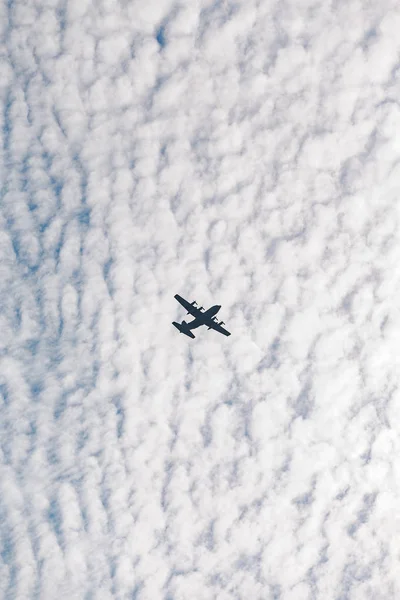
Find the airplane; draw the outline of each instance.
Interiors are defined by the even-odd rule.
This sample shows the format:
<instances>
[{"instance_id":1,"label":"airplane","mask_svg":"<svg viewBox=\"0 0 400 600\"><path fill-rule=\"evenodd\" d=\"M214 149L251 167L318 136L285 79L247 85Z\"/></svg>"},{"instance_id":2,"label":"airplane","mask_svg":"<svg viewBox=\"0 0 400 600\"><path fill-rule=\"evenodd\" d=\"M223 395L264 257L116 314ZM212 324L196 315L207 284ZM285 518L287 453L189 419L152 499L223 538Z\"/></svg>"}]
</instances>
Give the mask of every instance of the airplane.
<instances>
[{"instance_id":1,"label":"airplane","mask_svg":"<svg viewBox=\"0 0 400 600\"><path fill-rule=\"evenodd\" d=\"M222 321L219 322L215 316L221 308L221 305L216 305L205 311L203 306L197 308L195 300L190 303L179 295L177 293L174 298L187 310L187 314L190 314L196 318L188 324L184 319L181 323L173 322L172 324L182 333L193 339L195 338L191 330L203 325L207 325L208 329L212 329L226 336L230 336L232 334L221 326L226 323Z\"/></svg>"}]
</instances>

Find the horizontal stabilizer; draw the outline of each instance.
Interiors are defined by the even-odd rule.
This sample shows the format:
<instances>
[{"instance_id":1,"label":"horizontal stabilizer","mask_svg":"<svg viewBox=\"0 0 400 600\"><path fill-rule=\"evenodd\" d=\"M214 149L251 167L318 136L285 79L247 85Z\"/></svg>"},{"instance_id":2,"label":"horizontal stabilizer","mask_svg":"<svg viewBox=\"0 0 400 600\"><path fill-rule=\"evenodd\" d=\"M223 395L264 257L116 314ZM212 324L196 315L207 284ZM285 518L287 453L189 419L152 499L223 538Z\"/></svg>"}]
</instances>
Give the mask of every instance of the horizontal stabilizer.
<instances>
[{"instance_id":1,"label":"horizontal stabilizer","mask_svg":"<svg viewBox=\"0 0 400 600\"><path fill-rule=\"evenodd\" d=\"M173 325L177 328L179 332L184 334L193 339L195 338L194 334L193 334L187 326L188 325L184 322L181 324L176 322L172 322Z\"/></svg>"}]
</instances>

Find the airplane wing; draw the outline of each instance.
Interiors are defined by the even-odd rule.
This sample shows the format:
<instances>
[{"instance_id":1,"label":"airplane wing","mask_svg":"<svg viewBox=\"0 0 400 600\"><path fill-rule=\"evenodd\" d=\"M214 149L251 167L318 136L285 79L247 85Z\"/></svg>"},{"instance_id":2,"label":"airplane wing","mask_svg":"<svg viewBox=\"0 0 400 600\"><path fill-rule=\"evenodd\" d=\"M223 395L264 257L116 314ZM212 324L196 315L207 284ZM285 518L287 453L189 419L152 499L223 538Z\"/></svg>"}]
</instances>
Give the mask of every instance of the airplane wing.
<instances>
[{"instance_id":1,"label":"airplane wing","mask_svg":"<svg viewBox=\"0 0 400 600\"><path fill-rule=\"evenodd\" d=\"M200 314L202 314L200 310L179 295L177 293L174 297L187 311L189 313L193 316L196 317Z\"/></svg>"},{"instance_id":2,"label":"airplane wing","mask_svg":"<svg viewBox=\"0 0 400 600\"><path fill-rule=\"evenodd\" d=\"M210 321L210 322L205 323L206 326L213 329L218 332L226 336L230 336L232 334L229 332L224 328L220 325L214 321Z\"/></svg>"}]
</instances>

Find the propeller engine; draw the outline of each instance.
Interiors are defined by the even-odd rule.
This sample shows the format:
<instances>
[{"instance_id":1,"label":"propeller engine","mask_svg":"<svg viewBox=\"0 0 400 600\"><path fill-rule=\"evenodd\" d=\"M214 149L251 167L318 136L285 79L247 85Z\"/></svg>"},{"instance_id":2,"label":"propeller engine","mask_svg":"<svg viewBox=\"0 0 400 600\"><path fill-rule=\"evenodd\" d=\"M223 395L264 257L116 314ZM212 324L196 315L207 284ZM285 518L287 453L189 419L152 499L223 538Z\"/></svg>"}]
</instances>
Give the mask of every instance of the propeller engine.
<instances>
[{"instance_id":1,"label":"propeller engine","mask_svg":"<svg viewBox=\"0 0 400 600\"><path fill-rule=\"evenodd\" d=\"M216 316L212 317L213 322L217 324L217 325L221 325L226 324L222 321L217 322L219 321L218 320ZM210 329L211 329L211 327L207 328Z\"/></svg>"},{"instance_id":2,"label":"propeller engine","mask_svg":"<svg viewBox=\"0 0 400 600\"><path fill-rule=\"evenodd\" d=\"M198 302L194 301L190 303L192 306L196 307L197 303ZM187 312L187 315L192 314L189 312Z\"/></svg>"}]
</instances>

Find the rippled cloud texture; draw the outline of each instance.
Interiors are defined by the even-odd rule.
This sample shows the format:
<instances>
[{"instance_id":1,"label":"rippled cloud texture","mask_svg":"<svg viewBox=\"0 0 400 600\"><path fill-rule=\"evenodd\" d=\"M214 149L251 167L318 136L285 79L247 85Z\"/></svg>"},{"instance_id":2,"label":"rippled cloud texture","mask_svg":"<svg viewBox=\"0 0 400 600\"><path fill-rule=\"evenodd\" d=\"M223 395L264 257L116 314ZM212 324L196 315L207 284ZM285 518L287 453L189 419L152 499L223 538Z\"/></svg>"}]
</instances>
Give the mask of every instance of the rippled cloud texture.
<instances>
[{"instance_id":1,"label":"rippled cloud texture","mask_svg":"<svg viewBox=\"0 0 400 600\"><path fill-rule=\"evenodd\" d=\"M400 468L399 308L400 10L397 2L205 1L48 1L4 3L1 13L2 65L0 72L2 119L0 245L1 249L0 464L0 597L8 599L262 600L400 598L398 505ZM179 335L170 323L185 316L173 297L176 293L207 306L218 302L231 338L200 328L194 341Z\"/></svg>"}]
</instances>

